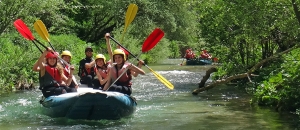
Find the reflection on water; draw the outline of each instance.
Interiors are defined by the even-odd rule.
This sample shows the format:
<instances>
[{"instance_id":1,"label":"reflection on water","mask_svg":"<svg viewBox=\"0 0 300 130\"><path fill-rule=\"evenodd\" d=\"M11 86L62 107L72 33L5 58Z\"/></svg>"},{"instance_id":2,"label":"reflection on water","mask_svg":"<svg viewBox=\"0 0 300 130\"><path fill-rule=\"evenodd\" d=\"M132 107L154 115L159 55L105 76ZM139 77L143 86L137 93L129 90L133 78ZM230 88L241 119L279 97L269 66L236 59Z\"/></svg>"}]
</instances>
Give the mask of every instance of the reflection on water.
<instances>
[{"instance_id":1,"label":"reflection on water","mask_svg":"<svg viewBox=\"0 0 300 130\"><path fill-rule=\"evenodd\" d=\"M55 129L123 129L168 130L220 130L230 130L235 129L252 130L257 129L286 130L298 128L298 118L294 115L285 113L283 114L278 113L269 108L263 108L255 106L250 106L249 101L249 96L245 94L243 90L238 90L232 86L220 86L195 96L191 95L191 91L196 88L201 78L205 73L209 66L180 66L180 59L171 61L172 65L168 64L158 65L148 65L171 82L175 86L175 90L170 90L166 87L149 72L145 75L140 76L137 78L133 79L133 96L137 98L138 104L136 112L132 116L117 120L102 120L98 121L80 120L73 120L62 118L51 118L42 114L40 110L41 106L38 102L41 94L39 90L31 92L22 92L6 95L1 95L0 102L0 125L1 129Z\"/></svg>"}]
</instances>

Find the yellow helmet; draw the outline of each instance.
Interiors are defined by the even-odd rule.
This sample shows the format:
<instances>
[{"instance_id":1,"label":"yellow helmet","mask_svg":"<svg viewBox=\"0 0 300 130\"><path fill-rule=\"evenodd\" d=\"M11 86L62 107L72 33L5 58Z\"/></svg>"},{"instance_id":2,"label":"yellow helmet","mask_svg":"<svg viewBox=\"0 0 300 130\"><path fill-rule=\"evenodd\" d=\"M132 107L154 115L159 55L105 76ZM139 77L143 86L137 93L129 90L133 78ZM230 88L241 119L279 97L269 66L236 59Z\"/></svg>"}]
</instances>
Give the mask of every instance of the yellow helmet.
<instances>
[{"instance_id":1,"label":"yellow helmet","mask_svg":"<svg viewBox=\"0 0 300 130\"><path fill-rule=\"evenodd\" d=\"M117 49L113 51L113 56L117 54L123 55L125 61L126 61L126 57L125 52L121 49Z\"/></svg>"},{"instance_id":2,"label":"yellow helmet","mask_svg":"<svg viewBox=\"0 0 300 130\"><path fill-rule=\"evenodd\" d=\"M103 59L104 63L105 65L106 63L106 59L104 55L102 54L97 54L95 60L99 59Z\"/></svg>"},{"instance_id":3,"label":"yellow helmet","mask_svg":"<svg viewBox=\"0 0 300 130\"><path fill-rule=\"evenodd\" d=\"M61 56L70 56L72 59L72 56L70 52L71 51L66 50L62 52Z\"/></svg>"}]
</instances>

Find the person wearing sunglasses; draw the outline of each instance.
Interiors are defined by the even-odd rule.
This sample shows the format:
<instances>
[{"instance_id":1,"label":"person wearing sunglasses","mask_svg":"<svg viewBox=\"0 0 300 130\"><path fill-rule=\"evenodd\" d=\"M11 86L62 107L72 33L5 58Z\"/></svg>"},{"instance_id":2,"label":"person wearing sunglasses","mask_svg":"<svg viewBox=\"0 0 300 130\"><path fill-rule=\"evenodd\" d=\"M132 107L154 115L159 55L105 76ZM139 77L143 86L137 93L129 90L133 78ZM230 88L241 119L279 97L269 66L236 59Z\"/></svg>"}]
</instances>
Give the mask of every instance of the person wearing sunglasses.
<instances>
[{"instance_id":1,"label":"person wearing sunglasses","mask_svg":"<svg viewBox=\"0 0 300 130\"><path fill-rule=\"evenodd\" d=\"M80 78L80 83L83 84L87 84L89 88L90 87L93 88L93 86L92 82L95 76L94 67L89 68L85 67L85 64L92 62L93 60L92 55L93 57L93 50L89 45L87 48L86 46L85 53L86 57L79 62L79 66L78 75Z\"/></svg>"}]
</instances>

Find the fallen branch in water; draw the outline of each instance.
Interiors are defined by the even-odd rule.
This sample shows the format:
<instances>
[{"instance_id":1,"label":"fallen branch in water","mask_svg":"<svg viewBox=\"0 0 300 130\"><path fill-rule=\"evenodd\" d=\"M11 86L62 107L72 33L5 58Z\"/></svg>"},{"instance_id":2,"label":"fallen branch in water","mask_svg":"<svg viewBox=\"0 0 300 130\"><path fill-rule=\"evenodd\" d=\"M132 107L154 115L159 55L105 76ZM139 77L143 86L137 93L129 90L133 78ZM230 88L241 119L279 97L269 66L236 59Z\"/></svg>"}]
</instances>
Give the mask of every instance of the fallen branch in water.
<instances>
[{"instance_id":1,"label":"fallen branch in water","mask_svg":"<svg viewBox=\"0 0 300 130\"><path fill-rule=\"evenodd\" d=\"M212 83L204 87L205 83L210 76L211 73L213 73L214 72L209 70L214 68L211 68L207 71L205 76L203 78L199 84L199 88L195 89L192 93L193 95L197 95L199 93L203 91L208 90L212 88L221 84L229 83L231 81L237 79L247 78L246 77L250 80L248 81L251 82L251 80L250 76L258 76L251 73L255 72L254 71L258 69L262 66L267 62L269 61L277 58L284 54L289 52L299 47L298 43L297 45L286 50L282 52L276 54L265 59L260 61L260 62L255 65L245 73L237 74L232 76L226 77L228 78L213 81ZM215 69L217 70L216 67ZM209 71L210 73L208 73Z\"/></svg>"},{"instance_id":2,"label":"fallen branch in water","mask_svg":"<svg viewBox=\"0 0 300 130\"><path fill-rule=\"evenodd\" d=\"M198 87L200 88L204 87L206 82L209 78L211 73L219 71L216 69L218 68L213 67L209 69L206 71L205 77L204 75L202 79L201 81L202 82L200 82Z\"/></svg>"}]
</instances>

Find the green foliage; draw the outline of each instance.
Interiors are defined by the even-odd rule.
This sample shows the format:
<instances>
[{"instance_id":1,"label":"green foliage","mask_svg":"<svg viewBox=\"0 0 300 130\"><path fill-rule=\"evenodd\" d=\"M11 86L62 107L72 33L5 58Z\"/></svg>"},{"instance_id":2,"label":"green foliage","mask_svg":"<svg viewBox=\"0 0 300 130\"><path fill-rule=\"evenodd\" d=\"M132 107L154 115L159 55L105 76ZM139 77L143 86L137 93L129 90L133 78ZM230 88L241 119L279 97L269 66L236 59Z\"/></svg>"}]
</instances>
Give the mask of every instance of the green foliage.
<instances>
[{"instance_id":1,"label":"green foliage","mask_svg":"<svg viewBox=\"0 0 300 130\"><path fill-rule=\"evenodd\" d=\"M11 34L3 35L0 39L0 53L1 51L0 60L1 58L0 67L1 65L0 74L0 89L3 92L10 91L14 90L15 86L19 83L25 84L29 84L33 82L38 82L38 74L32 71L32 67L41 54L37 48L36 48L32 42L25 40L16 32ZM86 43L82 41L78 38L72 35L71 36L65 35L58 36L50 36L53 40L53 46L60 49L56 50L60 52L63 50L69 50L73 53L72 63L78 64L80 59L84 57L84 50L86 46ZM44 42L44 46L45 45L49 46L48 43ZM39 47L43 50L45 48ZM19 39L22 38L23 40ZM60 41L62 42L55 42Z\"/></svg>"},{"instance_id":2,"label":"green foliage","mask_svg":"<svg viewBox=\"0 0 300 130\"><path fill-rule=\"evenodd\" d=\"M280 108L284 110L288 110L295 111L295 110L300 108L300 99L299 95L300 91L300 78L299 74L300 64L299 59L300 61L300 55L299 51L300 49L297 49L286 55L282 58L284 58L284 62L278 67L271 69L269 69L262 72L267 73L268 73L269 70L269 75L265 75L265 77L260 77L266 79L266 81L261 82L261 84L257 87L252 100L257 103L263 105L275 105Z\"/></svg>"},{"instance_id":3,"label":"green foliage","mask_svg":"<svg viewBox=\"0 0 300 130\"><path fill-rule=\"evenodd\" d=\"M256 63L260 60L272 55L275 52L284 50L291 46L295 45L296 38L299 32L298 27L283 26L287 23L292 23L289 25L298 25L297 20L293 17L294 13L292 7L288 1L277 0L270 2L272 1L259 0L250 2L246 0L232 1L217 0L215 1L192 1L190 2L196 10L198 14L198 18L200 19L199 26L200 30L199 33L209 45L215 46L218 48L227 48L226 50L222 49L224 62L230 62L234 64L240 64L246 68ZM253 16L251 17L244 17L246 16ZM212 48L216 47L209 47Z\"/></svg>"},{"instance_id":4,"label":"green foliage","mask_svg":"<svg viewBox=\"0 0 300 130\"><path fill-rule=\"evenodd\" d=\"M189 1L190 5L197 12L199 21L199 33L198 35L202 37L206 44L205 45L215 52L223 65L218 70L219 72L215 74L215 78L221 78L230 76L236 74L245 72L261 60L271 56L276 53L281 52L299 43L299 26L298 19L295 18L299 12L295 12L293 6L299 7L299 0L292 4L290 1L278 0L262 0L250 1L246 0L232 1L217 0L209 1L202 0L200 1ZM249 90L255 90L253 102L263 105L271 105L286 109L287 110L294 110L300 107L299 104L299 78L298 74L299 68L299 53L298 55L299 48L291 53L278 58L263 65L259 70L253 73L259 76L251 77L251 80L255 83L251 86L243 85L252 88ZM248 79L243 79L240 81L248 82ZM261 85L256 86L258 83Z\"/></svg>"},{"instance_id":5,"label":"green foliage","mask_svg":"<svg viewBox=\"0 0 300 130\"><path fill-rule=\"evenodd\" d=\"M54 29L55 28L56 31L61 30L65 30L66 32L65 25L67 25L68 18L66 18L62 13L58 13L60 9L68 6L65 6L64 0L45 0L47 1L39 0L1 0L0 5L1 10L0 11L0 35L6 32L16 31L15 30L12 23L15 20L19 18L23 19L26 24L27 22L29 27L33 27L33 24L36 19L40 19L43 20L46 25L52 25ZM52 21L51 23L48 21Z\"/></svg>"},{"instance_id":6,"label":"green foliage","mask_svg":"<svg viewBox=\"0 0 300 130\"><path fill-rule=\"evenodd\" d=\"M69 50L72 54L71 64L78 65L80 60L83 58L85 58L85 49L87 46L91 46L91 44L87 44L87 43L81 40L77 37L73 35L52 35L51 38L51 43L58 52L60 53L65 50ZM50 46L46 41L44 45ZM95 51L96 51L96 47L92 46Z\"/></svg>"},{"instance_id":7,"label":"green foliage","mask_svg":"<svg viewBox=\"0 0 300 130\"><path fill-rule=\"evenodd\" d=\"M23 47L20 46L10 41L17 41L18 38L12 37L15 35L11 34L13 35L3 35L0 39L0 53L1 51L0 60L1 58L0 67L1 65L0 74L0 89L5 91L9 91L14 90L15 85L20 82L23 83L29 83L29 80L32 79L36 80L37 78L31 70L32 66L32 64L36 61L32 58L36 56L33 56L39 52L34 48L27 44L32 44L25 41L21 43Z\"/></svg>"},{"instance_id":8,"label":"green foliage","mask_svg":"<svg viewBox=\"0 0 300 130\"><path fill-rule=\"evenodd\" d=\"M175 42L177 41L171 41L170 46L169 46L171 54L170 53L170 58L176 58L180 56L179 47L177 43Z\"/></svg>"},{"instance_id":9,"label":"green foliage","mask_svg":"<svg viewBox=\"0 0 300 130\"><path fill-rule=\"evenodd\" d=\"M174 40L187 45L184 46L195 44L197 31L197 25L195 16L194 11L190 10L184 1L179 1L173 0L169 1L143 0L119 1L110 1L84 0L78 0L69 4L78 6L78 8L73 9L66 9L63 13L73 18L72 26L76 32L77 36L85 41L95 43L97 44L102 43L102 39L105 33L110 32L120 31L124 32L125 17L125 13L129 4L133 3L137 4L138 8L138 12L133 22L129 26L131 29L128 28L125 35L139 40L136 41L144 40L149 33L156 27L163 29L166 34L165 38ZM123 33L114 33L114 37L120 40L120 38Z\"/></svg>"}]
</instances>

